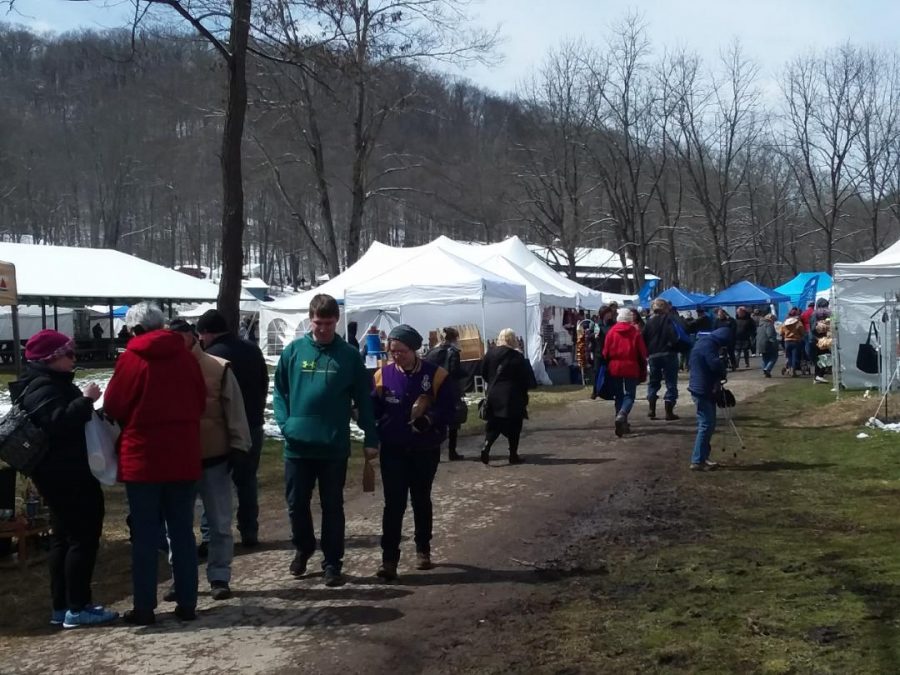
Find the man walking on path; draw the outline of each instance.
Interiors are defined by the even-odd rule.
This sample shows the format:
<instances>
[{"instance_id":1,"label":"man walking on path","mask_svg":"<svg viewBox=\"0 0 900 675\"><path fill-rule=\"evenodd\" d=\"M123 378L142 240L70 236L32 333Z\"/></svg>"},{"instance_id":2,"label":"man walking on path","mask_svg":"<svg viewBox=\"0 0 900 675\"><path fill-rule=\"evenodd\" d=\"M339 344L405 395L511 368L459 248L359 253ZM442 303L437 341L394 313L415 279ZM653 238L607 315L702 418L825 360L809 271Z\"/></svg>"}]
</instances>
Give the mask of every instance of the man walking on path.
<instances>
[{"instance_id":1,"label":"man walking on path","mask_svg":"<svg viewBox=\"0 0 900 675\"><path fill-rule=\"evenodd\" d=\"M345 523L343 504L343 493L351 444L349 424L353 405L358 409L358 424L365 434L364 451L367 460L378 457L378 439L371 397L371 379L358 352L336 333L340 309L332 296L317 294L310 303L311 332L289 344L282 354L275 372L274 395L274 414L285 440L285 492L296 555L290 566L290 573L297 577L305 574L308 561L316 548L310 504L313 489L317 482L322 509L321 543L325 585L338 586L344 582L341 572L344 549Z\"/></svg>"},{"instance_id":2,"label":"man walking on path","mask_svg":"<svg viewBox=\"0 0 900 675\"><path fill-rule=\"evenodd\" d=\"M231 467L242 463L251 446L251 440L240 389L229 363L225 360L205 353L197 340L192 326L182 319L176 319L169 324L169 329L181 334L187 347L198 362L206 385L206 404L200 423L202 462L202 474L197 487L208 523L209 542L208 549L207 577L213 600L224 600L231 597L230 583L233 556ZM175 600L174 588L169 595Z\"/></svg>"},{"instance_id":3,"label":"man walking on path","mask_svg":"<svg viewBox=\"0 0 900 675\"><path fill-rule=\"evenodd\" d=\"M251 439L250 452L234 464L231 477L236 489L238 503L237 516L237 528L241 536L241 545L248 548L258 545L258 483L257 476L264 437L263 429L265 409L269 386L268 367L258 346L250 341L241 339L228 330L227 322L221 313L214 309L202 314L197 323L197 331L206 353L227 360L240 388Z\"/></svg>"},{"instance_id":4,"label":"man walking on path","mask_svg":"<svg viewBox=\"0 0 900 675\"><path fill-rule=\"evenodd\" d=\"M670 306L664 299L656 298L651 305L653 315L647 322L642 332L648 353L648 367L649 371L647 399L649 403L649 419L656 419L657 397L664 379L666 388L664 400L665 408L665 420L670 421L679 419L674 412L678 396L678 354L679 336L670 312Z\"/></svg>"},{"instance_id":5,"label":"man walking on path","mask_svg":"<svg viewBox=\"0 0 900 675\"><path fill-rule=\"evenodd\" d=\"M730 328L718 328L710 334L701 336L690 353L690 377L688 389L691 393L697 408L697 434L692 455L690 469L695 471L712 470L718 467L717 463L710 461L711 439L716 427L716 394L727 372L726 358L728 352L723 356L722 351L728 349L732 339Z\"/></svg>"}]
</instances>

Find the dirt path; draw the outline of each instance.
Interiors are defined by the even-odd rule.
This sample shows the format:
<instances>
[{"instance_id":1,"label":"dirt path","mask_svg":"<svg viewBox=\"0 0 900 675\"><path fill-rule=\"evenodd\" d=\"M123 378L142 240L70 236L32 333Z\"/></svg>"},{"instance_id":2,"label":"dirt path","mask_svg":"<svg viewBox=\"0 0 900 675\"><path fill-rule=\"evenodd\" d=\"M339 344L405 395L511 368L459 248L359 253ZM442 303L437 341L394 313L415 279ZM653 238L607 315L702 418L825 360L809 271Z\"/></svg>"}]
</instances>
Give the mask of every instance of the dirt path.
<instances>
[{"instance_id":1,"label":"dirt path","mask_svg":"<svg viewBox=\"0 0 900 675\"><path fill-rule=\"evenodd\" d=\"M284 514L274 514L261 528L264 540L285 543L235 558L233 600L214 604L204 592L199 600L200 619L182 624L171 615L172 605L161 604L157 626L136 629L120 624L101 629L72 631L8 640L0 656L0 673L63 672L88 669L116 673L271 673L444 672L452 669L453 655L479 644L479 627L499 620L495 611L544 581L575 573L582 575L604 570L567 570L562 553L582 536L579 517L614 499L622 487L640 483L643 490L655 489L678 456L678 467L687 468L694 423L688 398L680 408L685 419L674 424L646 420L646 404L640 401L632 416L634 434L619 441L612 434L612 404L583 401L537 415L527 425L521 448L527 464L509 467L501 439L491 468L474 461L441 464L435 487L435 570L421 573L412 569L411 515L408 511L399 583L379 584L373 576L379 562L381 493L352 495L346 503L348 543L344 566L350 582L340 589L325 589L318 574L296 581L286 572L292 556ZM732 387L741 399L778 380L762 380L755 370L733 378ZM463 453L475 459L478 439L468 438L461 444ZM114 606L121 611L131 606L127 601Z\"/></svg>"}]
</instances>

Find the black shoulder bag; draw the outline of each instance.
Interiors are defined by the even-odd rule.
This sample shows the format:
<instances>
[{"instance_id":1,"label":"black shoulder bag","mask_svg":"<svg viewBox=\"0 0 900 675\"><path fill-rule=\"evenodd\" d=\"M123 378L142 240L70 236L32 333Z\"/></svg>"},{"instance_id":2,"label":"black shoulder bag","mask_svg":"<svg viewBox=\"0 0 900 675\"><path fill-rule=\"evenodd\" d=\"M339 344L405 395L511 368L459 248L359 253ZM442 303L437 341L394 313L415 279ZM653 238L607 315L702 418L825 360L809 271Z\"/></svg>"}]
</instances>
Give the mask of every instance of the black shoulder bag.
<instances>
[{"instance_id":1,"label":"black shoulder bag","mask_svg":"<svg viewBox=\"0 0 900 675\"><path fill-rule=\"evenodd\" d=\"M866 342L859 345L856 363L857 369L864 373L871 374L878 374L880 371L879 356L877 347L872 344L872 336L874 331L876 343L879 341L879 336L875 322L871 321Z\"/></svg>"},{"instance_id":2,"label":"black shoulder bag","mask_svg":"<svg viewBox=\"0 0 900 675\"><path fill-rule=\"evenodd\" d=\"M497 370L487 386L485 393L485 397L478 401L478 415L481 420L487 420L489 415L489 406L487 396L490 390L495 384L505 364L505 361L498 366Z\"/></svg>"},{"instance_id":3,"label":"black shoulder bag","mask_svg":"<svg viewBox=\"0 0 900 675\"><path fill-rule=\"evenodd\" d=\"M53 399L46 401L29 414L21 403L27 392L27 386L21 396L12 402L12 407L0 421L0 459L26 476L32 476L37 466L41 463L49 448L48 437L46 433L31 421L31 416Z\"/></svg>"}]
</instances>

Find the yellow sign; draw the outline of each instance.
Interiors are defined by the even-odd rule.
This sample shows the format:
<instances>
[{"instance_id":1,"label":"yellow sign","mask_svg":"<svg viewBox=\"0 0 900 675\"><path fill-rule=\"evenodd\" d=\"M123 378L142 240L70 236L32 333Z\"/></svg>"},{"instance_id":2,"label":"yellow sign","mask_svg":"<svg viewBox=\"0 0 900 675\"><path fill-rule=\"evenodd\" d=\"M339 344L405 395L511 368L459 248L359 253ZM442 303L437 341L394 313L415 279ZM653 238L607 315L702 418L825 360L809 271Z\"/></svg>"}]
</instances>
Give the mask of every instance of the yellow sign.
<instances>
[{"instance_id":1,"label":"yellow sign","mask_svg":"<svg viewBox=\"0 0 900 675\"><path fill-rule=\"evenodd\" d=\"M14 264L6 262L0 261L0 306L5 306L18 305L16 278L16 273Z\"/></svg>"}]
</instances>

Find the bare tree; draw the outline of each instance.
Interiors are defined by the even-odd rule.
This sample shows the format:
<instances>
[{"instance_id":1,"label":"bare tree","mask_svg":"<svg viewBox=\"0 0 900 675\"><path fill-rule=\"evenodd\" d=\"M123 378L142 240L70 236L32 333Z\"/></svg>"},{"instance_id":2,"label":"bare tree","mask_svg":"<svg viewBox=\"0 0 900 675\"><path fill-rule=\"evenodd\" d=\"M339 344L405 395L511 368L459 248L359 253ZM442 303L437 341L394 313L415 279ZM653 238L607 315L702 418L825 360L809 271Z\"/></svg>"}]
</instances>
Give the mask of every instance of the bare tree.
<instances>
[{"instance_id":1,"label":"bare tree","mask_svg":"<svg viewBox=\"0 0 900 675\"><path fill-rule=\"evenodd\" d=\"M350 115L352 147L350 174L346 182L350 192L350 205L346 231L346 264L353 264L359 255L366 202L374 196L394 189L383 182L388 176L408 168L407 158L397 155L376 173L371 172L372 158L387 119L404 109L417 94L414 78L408 78L404 87L383 88L390 73L401 67L416 68L427 62L462 62L487 59L496 41L496 32L472 29L467 11L470 0L271 0L271 10L266 12L268 49L271 56L301 68L295 80L300 89L308 123L304 135L305 146L313 154L317 189L327 237L332 238L335 229L330 208L333 185L327 174L328 159L315 129L316 101L310 94L316 73L310 62L311 57L324 62L348 85L346 105ZM343 92L339 86L331 86L330 91L337 96ZM311 52L307 48L314 44L322 47Z\"/></svg>"},{"instance_id":2,"label":"bare tree","mask_svg":"<svg viewBox=\"0 0 900 675\"><path fill-rule=\"evenodd\" d=\"M802 202L814 229L798 236L806 237L817 232L823 236L823 252L826 269L831 270L836 246L842 239L853 234L840 234L838 230L847 202L856 196L861 176L859 169L853 166L851 153L857 144L862 128L860 120L864 102L864 61L857 49L847 45L818 57L814 55L798 58L788 66L783 87L786 109L786 126L783 147L789 160Z\"/></svg>"},{"instance_id":3,"label":"bare tree","mask_svg":"<svg viewBox=\"0 0 900 675\"><path fill-rule=\"evenodd\" d=\"M548 245L561 251L570 277L574 279L577 265L577 248L589 244L598 230L598 221L592 216L600 183L590 174L590 155L587 147L599 98L595 75L591 66L592 52L583 42L567 42L550 53L539 70L524 86L519 98L526 109L526 122L522 131L523 139L519 147L522 157L522 166L517 175L526 196L520 205L522 217L539 231Z\"/></svg>"},{"instance_id":4,"label":"bare tree","mask_svg":"<svg viewBox=\"0 0 900 675\"><path fill-rule=\"evenodd\" d=\"M708 253L714 256L719 281L724 288L733 281L732 258L737 248L732 240L731 219L735 199L745 186L750 154L759 134L759 92L756 87L757 67L744 56L740 44L735 42L722 54L720 74L709 83L704 82L699 58L683 53L673 73L678 101L675 113L678 120L677 135L671 138L688 181L691 198L700 209L700 217L706 226L709 237Z\"/></svg>"}]
</instances>

